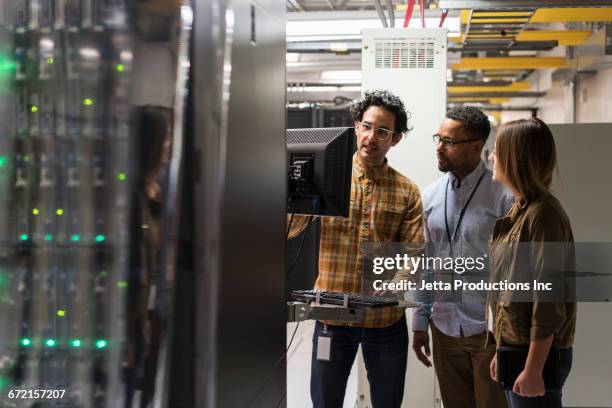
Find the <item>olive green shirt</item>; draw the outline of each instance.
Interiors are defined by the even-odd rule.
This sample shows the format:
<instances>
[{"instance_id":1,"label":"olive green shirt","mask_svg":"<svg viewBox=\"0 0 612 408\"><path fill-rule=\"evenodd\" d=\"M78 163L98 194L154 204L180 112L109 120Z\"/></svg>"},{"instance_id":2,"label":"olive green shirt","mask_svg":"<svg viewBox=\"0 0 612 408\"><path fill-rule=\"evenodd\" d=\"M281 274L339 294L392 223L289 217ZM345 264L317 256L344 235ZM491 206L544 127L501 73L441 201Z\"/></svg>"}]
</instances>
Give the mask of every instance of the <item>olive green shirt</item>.
<instances>
[{"instance_id":1,"label":"olive green shirt","mask_svg":"<svg viewBox=\"0 0 612 408\"><path fill-rule=\"evenodd\" d=\"M526 269L530 270L535 278L546 279L546 268L555 263L555 269L562 268L566 271L575 271L575 259L572 245L559 244L558 247L571 248L560 257L551 257L544 249L552 243L573 243L573 235L569 220L559 201L552 195L548 194L537 198L528 203L516 202L505 217L498 220L495 225L491 242L491 270L495 281L506 279L511 282L524 278ZM497 345L528 345L530 341L546 339L553 335L553 345L560 348L570 348L573 343L576 320L576 302L544 301L534 298L530 301L511 301L513 294L500 292L489 297L493 309L494 333ZM530 257L521 257L517 255L518 247L529 247Z\"/></svg>"}]
</instances>

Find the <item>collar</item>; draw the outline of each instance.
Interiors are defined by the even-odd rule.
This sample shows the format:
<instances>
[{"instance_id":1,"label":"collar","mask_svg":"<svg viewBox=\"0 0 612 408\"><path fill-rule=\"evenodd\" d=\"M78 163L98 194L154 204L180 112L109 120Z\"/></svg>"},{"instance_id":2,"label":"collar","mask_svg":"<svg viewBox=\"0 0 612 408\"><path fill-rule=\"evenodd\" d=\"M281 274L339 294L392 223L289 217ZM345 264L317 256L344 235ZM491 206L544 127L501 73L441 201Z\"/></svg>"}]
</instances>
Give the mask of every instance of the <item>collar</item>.
<instances>
[{"instance_id":1,"label":"collar","mask_svg":"<svg viewBox=\"0 0 612 408\"><path fill-rule=\"evenodd\" d=\"M364 178L378 179L383 172L388 168L388 162L386 158L382 164L373 168L367 168L361 164L361 163L358 159L358 153L355 153L353 157L353 171L359 179Z\"/></svg>"},{"instance_id":2,"label":"collar","mask_svg":"<svg viewBox=\"0 0 612 408\"><path fill-rule=\"evenodd\" d=\"M467 185L469 189L473 189L486 167L482 159L472 172L462 179L460 184L462 187ZM456 189L459 181L453 173L449 171L448 176L450 179L453 189Z\"/></svg>"}]
</instances>

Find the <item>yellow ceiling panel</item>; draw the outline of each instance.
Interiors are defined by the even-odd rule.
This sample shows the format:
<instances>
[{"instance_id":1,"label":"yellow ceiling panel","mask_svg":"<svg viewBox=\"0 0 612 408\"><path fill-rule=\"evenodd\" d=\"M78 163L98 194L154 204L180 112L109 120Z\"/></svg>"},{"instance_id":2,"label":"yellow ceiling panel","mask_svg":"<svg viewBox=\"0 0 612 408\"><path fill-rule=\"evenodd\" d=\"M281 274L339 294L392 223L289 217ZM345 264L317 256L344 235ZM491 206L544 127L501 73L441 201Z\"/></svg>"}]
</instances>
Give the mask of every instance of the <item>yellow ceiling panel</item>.
<instances>
[{"instance_id":1,"label":"yellow ceiling panel","mask_svg":"<svg viewBox=\"0 0 612 408\"><path fill-rule=\"evenodd\" d=\"M485 86L487 85L479 86L449 86L448 89L449 94L460 93L487 92L500 92L521 91L525 91L530 89L530 83L525 81L519 82L513 82L512 84L505 86Z\"/></svg>"},{"instance_id":2,"label":"yellow ceiling panel","mask_svg":"<svg viewBox=\"0 0 612 408\"><path fill-rule=\"evenodd\" d=\"M532 14L531 13L530 11L509 11L505 12L474 12L472 17L528 17Z\"/></svg>"},{"instance_id":3,"label":"yellow ceiling panel","mask_svg":"<svg viewBox=\"0 0 612 408\"><path fill-rule=\"evenodd\" d=\"M587 30L527 30L521 32L517 37L517 41L552 41L554 40L558 41L559 45L580 45L586 41L592 33Z\"/></svg>"},{"instance_id":4,"label":"yellow ceiling panel","mask_svg":"<svg viewBox=\"0 0 612 408\"><path fill-rule=\"evenodd\" d=\"M480 98L476 97L476 98L453 97L448 97L448 102L487 102L493 104L499 104L504 103L510 101L510 98Z\"/></svg>"},{"instance_id":5,"label":"yellow ceiling panel","mask_svg":"<svg viewBox=\"0 0 612 408\"><path fill-rule=\"evenodd\" d=\"M530 22L533 23L560 22L612 22L612 8L543 8L537 10Z\"/></svg>"},{"instance_id":6,"label":"yellow ceiling panel","mask_svg":"<svg viewBox=\"0 0 612 408\"><path fill-rule=\"evenodd\" d=\"M472 24L477 23L525 23L529 21L529 18L525 17L526 18L498 18L494 19L488 18L476 18L472 17L471 22Z\"/></svg>"},{"instance_id":7,"label":"yellow ceiling panel","mask_svg":"<svg viewBox=\"0 0 612 408\"><path fill-rule=\"evenodd\" d=\"M489 58L462 58L459 63L454 64L452 67L453 70L500 70L523 69L533 69L556 68L565 66L566 62L565 58L561 57L493 57Z\"/></svg>"}]
</instances>

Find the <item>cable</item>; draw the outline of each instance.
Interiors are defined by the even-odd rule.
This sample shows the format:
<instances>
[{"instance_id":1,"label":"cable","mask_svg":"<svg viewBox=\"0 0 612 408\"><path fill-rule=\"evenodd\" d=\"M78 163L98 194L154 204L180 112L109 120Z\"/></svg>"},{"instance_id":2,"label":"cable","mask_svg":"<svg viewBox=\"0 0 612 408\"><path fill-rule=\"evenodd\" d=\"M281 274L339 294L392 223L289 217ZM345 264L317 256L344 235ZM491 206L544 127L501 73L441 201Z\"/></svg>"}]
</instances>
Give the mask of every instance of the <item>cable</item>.
<instances>
[{"instance_id":1,"label":"cable","mask_svg":"<svg viewBox=\"0 0 612 408\"><path fill-rule=\"evenodd\" d=\"M376 11L383 26L384 27L388 27L388 23L385 15L379 0L374 0L374 4Z\"/></svg>"},{"instance_id":2,"label":"cable","mask_svg":"<svg viewBox=\"0 0 612 408\"><path fill-rule=\"evenodd\" d=\"M290 199L291 204L290 205L291 214L287 228L286 239L290 238L289 237L290 230L293 220L295 213L295 205L297 200L296 200L294 196L293 195Z\"/></svg>"},{"instance_id":3,"label":"cable","mask_svg":"<svg viewBox=\"0 0 612 408\"><path fill-rule=\"evenodd\" d=\"M291 262L288 268L287 267L286 277L290 276L292 270L300 256L307 236L311 226L313 217L319 210L319 198L315 198L313 201L313 211L310 215L308 219L306 227L301 240L298 252L294 258Z\"/></svg>"},{"instance_id":4,"label":"cable","mask_svg":"<svg viewBox=\"0 0 612 408\"><path fill-rule=\"evenodd\" d=\"M415 0L409 0L405 15L403 26L404 28L408 28L412 15L415 2Z\"/></svg>"},{"instance_id":5,"label":"cable","mask_svg":"<svg viewBox=\"0 0 612 408\"><path fill-rule=\"evenodd\" d=\"M425 23L424 14L424 0L420 0L420 16L422 28L424 28L426 27Z\"/></svg>"},{"instance_id":6,"label":"cable","mask_svg":"<svg viewBox=\"0 0 612 408\"><path fill-rule=\"evenodd\" d=\"M448 10L446 9L444 9L441 15L441 20L440 18L439 26L437 27L442 27L448 14Z\"/></svg>"},{"instance_id":7,"label":"cable","mask_svg":"<svg viewBox=\"0 0 612 408\"><path fill-rule=\"evenodd\" d=\"M297 322L296 326L293 333L289 343L285 351L276 362L272 368L267 375L265 381L263 382L251 403L248 406L250 407L256 402L264 388L272 376L278 365L283 359L287 354L292 344L296 334L299 327L300 322ZM285 396L284 394L279 403L280 404L284 400Z\"/></svg>"}]
</instances>

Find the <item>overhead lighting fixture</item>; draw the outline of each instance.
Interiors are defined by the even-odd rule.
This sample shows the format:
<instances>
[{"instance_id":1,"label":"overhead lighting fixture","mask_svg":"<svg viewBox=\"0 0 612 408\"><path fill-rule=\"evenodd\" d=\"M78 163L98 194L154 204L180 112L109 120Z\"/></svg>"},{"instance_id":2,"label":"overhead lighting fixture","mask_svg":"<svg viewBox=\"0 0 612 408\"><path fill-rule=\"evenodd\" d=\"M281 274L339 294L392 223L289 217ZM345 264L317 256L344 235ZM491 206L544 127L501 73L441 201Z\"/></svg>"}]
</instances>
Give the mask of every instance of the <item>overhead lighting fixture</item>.
<instances>
[{"instance_id":1,"label":"overhead lighting fixture","mask_svg":"<svg viewBox=\"0 0 612 408\"><path fill-rule=\"evenodd\" d=\"M299 62L301 55L298 53L286 53L286 62L291 63L295 63Z\"/></svg>"},{"instance_id":2,"label":"overhead lighting fixture","mask_svg":"<svg viewBox=\"0 0 612 408\"><path fill-rule=\"evenodd\" d=\"M356 39L361 38L361 30L365 28L381 28L383 23L378 19L375 18L371 19L335 20L286 21L286 33L287 41L291 42L300 41L326 41ZM444 27L449 28L449 36L456 36L461 30L460 23L460 19L457 15L456 17L448 17L445 21ZM437 27L440 20L439 17L429 17L425 19L426 27ZM411 19L412 27L416 27L420 26L420 17ZM396 18L396 27L401 27L403 24L403 18Z\"/></svg>"},{"instance_id":3,"label":"overhead lighting fixture","mask_svg":"<svg viewBox=\"0 0 612 408\"><path fill-rule=\"evenodd\" d=\"M287 92L361 92L361 86L354 86L350 85L348 86L316 86L294 87L287 87Z\"/></svg>"},{"instance_id":4,"label":"overhead lighting fixture","mask_svg":"<svg viewBox=\"0 0 612 408\"><path fill-rule=\"evenodd\" d=\"M321 71L320 78L322 80L332 80L341 81L350 80L354 81L356 80L360 82L362 75L360 70L329 70L327 71Z\"/></svg>"}]
</instances>

